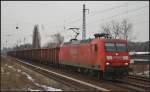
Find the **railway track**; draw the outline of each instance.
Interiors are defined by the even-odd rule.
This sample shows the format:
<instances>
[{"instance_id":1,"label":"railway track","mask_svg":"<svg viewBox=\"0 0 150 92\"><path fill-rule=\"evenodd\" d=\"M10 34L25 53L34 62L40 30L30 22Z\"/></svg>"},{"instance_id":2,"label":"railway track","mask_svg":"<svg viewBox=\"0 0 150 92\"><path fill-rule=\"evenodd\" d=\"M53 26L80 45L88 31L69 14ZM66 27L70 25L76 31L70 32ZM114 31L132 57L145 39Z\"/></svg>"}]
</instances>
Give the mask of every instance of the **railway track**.
<instances>
[{"instance_id":1,"label":"railway track","mask_svg":"<svg viewBox=\"0 0 150 92\"><path fill-rule=\"evenodd\" d=\"M118 79L115 81L119 82L120 86L122 86L133 90L140 91L149 91L149 78L142 77L133 75L128 75L130 76L126 76L128 77L120 80Z\"/></svg>"},{"instance_id":2,"label":"railway track","mask_svg":"<svg viewBox=\"0 0 150 92\"><path fill-rule=\"evenodd\" d=\"M144 77L135 75L129 75L128 78L137 80L146 81L146 82L150 80L148 77Z\"/></svg>"},{"instance_id":3,"label":"railway track","mask_svg":"<svg viewBox=\"0 0 150 92\"><path fill-rule=\"evenodd\" d=\"M33 65L26 62L24 62L22 61L17 59L17 62L18 60L20 64L24 64L23 65L28 67L35 71L48 77L57 81L66 85L67 86L74 88L75 90L84 91L88 90L89 91L111 91L109 90L98 86L82 81L80 81L80 80L69 77L66 76L52 71L46 69Z\"/></svg>"},{"instance_id":4,"label":"railway track","mask_svg":"<svg viewBox=\"0 0 150 92\"><path fill-rule=\"evenodd\" d=\"M51 72L48 71L50 70L45 70L48 68L42 69L44 68L34 66L34 63L33 65L29 64L28 64L25 62L23 62L19 60L16 60L21 62L18 62L26 66L31 68L31 69L36 71L46 76L48 76L48 77L60 82L61 83L62 83L70 87L75 88L75 90L79 90L84 91L86 90L91 91L89 90L94 91L92 90L96 91L98 90L103 91L107 91L114 90L115 88L113 89L113 86L111 89L111 85L116 86L121 88L119 89L125 89L133 91L148 91L149 89L149 87L148 80L143 78L144 77L138 77L138 78L135 76L129 75L131 76L129 76L123 80L111 81L104 81L100 83L96 82L95 81L94 79L91 83L90 81L92 80L87 81L89 82L89 84L85 82L78 80L71 78L73 77L66 79L68 78L64 78L67 76L62 76L58 74ZM102 86L98 84L107 85L105 89L105 86L99 87ZM86 79L87 76L84 75ZM104 87L103 89L102 87L103 87Z\"/></svg>"}]
</instances>

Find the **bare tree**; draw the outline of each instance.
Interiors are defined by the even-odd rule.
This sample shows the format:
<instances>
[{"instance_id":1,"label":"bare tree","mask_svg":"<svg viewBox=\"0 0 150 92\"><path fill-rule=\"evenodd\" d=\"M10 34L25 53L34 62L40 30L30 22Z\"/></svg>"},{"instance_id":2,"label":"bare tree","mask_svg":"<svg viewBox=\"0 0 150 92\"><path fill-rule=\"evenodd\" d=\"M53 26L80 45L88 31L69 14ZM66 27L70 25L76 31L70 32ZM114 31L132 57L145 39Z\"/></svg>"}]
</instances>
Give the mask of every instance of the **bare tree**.
<instances>
[{"instance_id":1,"label":"bare tree","mask_svg":"<svg viewBox=\"0 0 150 92\"><path fill-rule=\"evenodd\" d=\"M32 42L33 48L40 48L41 46L41 39L39 31L39 26L37 25L34 26L33 35L33 41Z\"/></svg>"},{"instance_id":2,"label":"bare tree","mask_svg":"<svg viewBox=\"0 0 150 92\"><path fill-rule=\"evenodd\" d=\"M127 40L132 40L128 38L132 38L132 34L131 36L132 30L131 31L132 27L132 24L131 23L127 23L129 22L125 19L123 20L121 22L115 21L114 20L109 23L108 23L104 25L101 26L103 27L101 27L103 31L104 32L109 34L113 37L112 38L118 39L116 38L119 38Z\"/></svg>"},{"instance_id":3,"label":"bare tree","mask_svg":"<svg viewBox=\"0 0 150 92\"><path fill-rule=\"evenodd\" d=\"M64 40L64 37L59 33L57 33L53 35L54 42L58 45L58 46L62 44Z\"/></svg>"},{"instance_id":4,"label":"bare tree","mask_svg":"<svg viewBox=\"0 0 150 92\"><path fill-rule=\"evenodd\" d=\"M131 39L131 34L132 30L131 32L132 26L132 25L133 24L129 23L128 22L125 18L121 23L121 27L123 38L127 40L128 40L130 36Z\"/></svg>"},{"instance_id":5,"label":"bare tree","mask_svg":"<svg viewBox=\"0 0 150 92\"><path fill-rule=\"evenodd\" d=\"M120 30L121 32L121 27L119 22L115 21L113 21L111 22L112 28L112 33L115 39L120 38L121 33Z\"/></svg>"},{"instance_id":6,"label":"bare tree","mask_svg":"<svg viewBox=\"0 0 150 92\"><path fill-rule=\"evenodd\" d=\"M45 47L50 47L51 48L58 47L63 43L64 39L64 37L59 33L57 33L51 36L53 40L54 41L50 41L43 46Z\"/></svg>"},{"instance_id":7,"label":"bare tree","mask_svg":"<svg viewBox=\"0 0 150 92\"><path fill-rule=\"evenodd\" d=\"M103 33L109 34L112 38L111 28L110 24L106 24L102 26L102 29Z\"/></svg>"},{"instance_id":8,"label":"bare tree","mask_svg":"<svg viewBox=\"0 0 150 92\"><path fill-rule=\"evenodd\" d=\"M44 47L49 48L53 48L57 47L57 44L53 42L50 41L43 46Z\"/></svg>"},{"instance_id":9,"label":"bare tree","mask_svg":"<svg viewBox=\"0 0 150 92\"><path fill-rule=\"evenodd\" d=\"M119 22L112 20L114 21L110 21L112 22L106 24L101 27L103 31L103 32L108 34L112 37L115 38L115 39L120 37L120 33L121 29L120 31L121 27L119 23Z\"/></svg>"}]
</instances>

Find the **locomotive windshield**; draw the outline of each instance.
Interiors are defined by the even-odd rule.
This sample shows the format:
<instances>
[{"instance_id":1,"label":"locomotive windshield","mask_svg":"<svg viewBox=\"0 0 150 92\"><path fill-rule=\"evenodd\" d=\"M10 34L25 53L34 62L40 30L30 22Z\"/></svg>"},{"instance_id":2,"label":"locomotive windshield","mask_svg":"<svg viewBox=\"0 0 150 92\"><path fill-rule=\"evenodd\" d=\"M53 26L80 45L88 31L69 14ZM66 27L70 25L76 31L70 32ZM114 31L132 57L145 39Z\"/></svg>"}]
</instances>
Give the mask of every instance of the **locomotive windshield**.
<instances>
[{"instance_id":1,"label":"locomotive windshield","mask_svg":"<svg viewBox=\"0 0 150 92\"><path fill-rule=\"evenodd\" d=\"M127 52L127 49L126 44L122 43L105 43L105 48L106 52Z\"/></svg>"},{"instance_id":2,"label":"locomotive windshield","mask_svg":"<svg viewBox=\"0 0 150 92\"><path fill-rule=\"evenodd\" d=\"M116 43L116 48L117 52L127 52L127 49L126 44L120 43Z\"/></svg>"},{"instance_id":3,"label":"locomotive windshield","mask_svg":"<svg viewBox=\"0 0 150 92\"><path fill-rule=\"evenodd\" d=\"M113 43L105 43L105 47L107 52L115 52L115 44Z\"/></svg>"}]
</instances>

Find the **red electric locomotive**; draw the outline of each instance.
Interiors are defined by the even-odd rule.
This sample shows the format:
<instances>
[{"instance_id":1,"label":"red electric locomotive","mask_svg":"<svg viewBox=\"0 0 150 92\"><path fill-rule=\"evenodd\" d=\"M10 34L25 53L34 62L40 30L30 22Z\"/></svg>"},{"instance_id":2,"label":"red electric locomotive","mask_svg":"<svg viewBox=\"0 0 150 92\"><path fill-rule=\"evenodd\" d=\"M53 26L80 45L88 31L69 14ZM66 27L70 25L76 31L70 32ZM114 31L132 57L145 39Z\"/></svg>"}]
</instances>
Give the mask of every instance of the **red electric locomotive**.
<instances>
[{"instance_id":1,"label":"red electric locomotive","mask_svg":"<svg viewBox=\"0 0 150 92\"><path fill-rule=\"evenodd\" d=\"M30 60L35 61L39 61L43 64L49 64L63 66L69 66L69 69L72 69L79 70L84 73L84 72L96 75L97 76L100 78L108 79L113 78L119 78L125 75L128 75L128 69L130 61L129 53L128 50L127 46L127 42L126 40L116 39L109 39L108 36L105 36L105 38L101 38L101 35L95 35L96 38L94 39L80 40L82 41L77 40L73 40L70 42L65 43L59 47L55 48L50 48L34 49L22 50L18 51L14 51L8 52L9 55L14 56L18 58Z\"/></svg>"},{"instance_id":2,"label":"red electric locomotive","mask_svg":"<svg viewBox=\"0 0 150 92\"><path fill-rule=\"evenodd\" d=\"M115 78L119 78L123 76L128 74L128 69L130 61L130 59L127 47L127 42L126 40L114 39L105 39L98 37L97 37L94 39L85 40L77 41L79 40L66 43L60 48L59 59L61 64L70 66L77 67L82 71L92 71L92 73L95 73L105 79Z\"/></svg>"}]
</instances>

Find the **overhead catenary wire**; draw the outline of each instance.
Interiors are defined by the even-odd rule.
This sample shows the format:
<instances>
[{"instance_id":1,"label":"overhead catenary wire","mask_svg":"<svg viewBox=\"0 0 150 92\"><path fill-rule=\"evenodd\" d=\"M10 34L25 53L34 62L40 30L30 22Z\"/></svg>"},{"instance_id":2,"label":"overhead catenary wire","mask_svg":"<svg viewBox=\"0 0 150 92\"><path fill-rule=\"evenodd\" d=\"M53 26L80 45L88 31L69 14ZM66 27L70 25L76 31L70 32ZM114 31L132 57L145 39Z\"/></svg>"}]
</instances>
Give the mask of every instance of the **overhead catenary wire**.
<instances>
[{"instance_id":1,"label":"overhead catenary wire","mask_svg":"<svg viewBox=\"0 0 150 92\"><path fill-rule=\"evenodd\" d=\"M126 4L122 4L118 6L106 9L102 10L103 11L98 11L94 13L91 15L90 16L92 16L94 14L102 12L104 13L112 10L117 9L124 6L128 4L129 3L124 3ZM79 18L71 22L68 22L72 24L79 22L79 20L82 18ZM88 16L88 17L89 17L89 16Z\"/></svg>"},{"instance_id":2,"label":"overhead catenary wire","mask_svg":"<svg viewBox=\"0 0 150 92\"><path fill-rule=\"evenodd\" d=\"M109 11L123 7L129 3L124 3L126 4L121 4L121 5L110 8L99 11L97 11L94 13L89 14L91 15L87 15L87 17L95 16L96 13L102 13L100 12L106 13L104 12L109 12ZM80 18L81 19L83 18L81 17L80 17L75 20L68 23L71 23L73 24L79 22Z\"/></svg>"},{"instance_id":3,"label":"overhead catenary wire","mask_svg":"<svg viewBox=\"0 0 150 92\"><path fill-rule=\"evenodd\" d=\"M111 8L108 8L108 9L104 9L105 10L98 11L94 13L91 13L92 15L87 15L87 17L89 17L89 18L92 17L92 15L94 16L96 16L96 13L103 13L103 14L107 12L109 12L115 9L117 9L125 6L125 5L128 5L128 2L127 3L122 4L118 6L116 6ZM74 24L81 21L79 21L81 19L81 17L71 22L69 22L70 24ZM128 13L127 14L133 11L127 11L120 14ZM114 15L110 17L118 16L118 14L117 15ZM144 8L145 6L140 8ZM137 10L139 9L139 8ZM147 7L147 6L146 6ZM135 11L136 11L136 10ZM88 23L89 24L89 23Z\"/></svg>"},{"instance_id":4,"label":"overhead catenary wire","mask_svg":"<svg viewBox=\"0 0 150 92\"><path fill-rule=\"evenodd\" d=\"M146 13L141 13L143 14L138 14L134 16L129 16L124 18L129 19L130 17L130 21L132 17L133 18L140 17L140 15L144 15ZM95 22L97 23L104 24L102 23L110 22L110 20L106 21L100 22ZM137 20L135 19L131 21ZM91 26L93 25L88 25ZM95 24L94 22L93 24Z\"/></svg>"},{"instance_id":5,"label":"overhead catenary wire","mask_svg":"<svg viewBox=\"0 0 150 92\"><path fill-rule=\"evenodd\" d=\"M136 22L132 22L133 25L144 23L149 23L149 21L147 20L143 21L138 22L140 21ZM91 28L92 28L92 27L91 26Z\"/></svg>"},{"instance_id":6,"label":"overhead catenary wire","mask_svg":"<svg viewBox=\"0 0 150 92\"><path fill-rule=\"evenodd\" d=\"M70 24L74 24L81 21L78 21L82 19L82 17L80 17L78 18L77 19L67 23Z\"/></svg>"},{"instance_id":7,"label":"overhead catenary wire","mask_svg":"<svg viewBox=\"0 0 150 92\"><path fill-rule=\"evenodd\" d=\"M137 11L142 9L148 6L144 6L144 7L137 8L129 11L122 12L122 13L111 16L109 18L117 16L121 14L129 13ZM80 19L76 20L74 21L76 22ZM105 17L104 19L100 19L102 20L106 19ZM114 9L116 8L111 8ZM124 5L126 5L125 3ZM136 16L138 16L137 14ZM62 30L61 32L63 32ZM120 6L121 8L121 5ZM118 7L119 7L119 6L118 5ZM108 18L107 17L107 19L108 19ZM95 21L95 23L96 23L96 22Z\"/></svg>"},{"instance_id":8,"label":"overhead catenary wire","mask_svg":"<svg viewBox=\"0 0 150 92\"><path fill-rule=\"evenodd\" d=\"M101 11L99 11L93 14L95 14L101 12L107 12L112 10L115 9L122 7L128 4L129 3L124 3L126 4L122 4L118 6L107 9L105 9ZM79 22L79 20L82 18L79 18L71 22L68 22L72 24ZM92 16L91 14L90 16ZM88 15L88 17L89 17L89 16Z\"/></svg>"},{"instance_id":9,"label":"overhead catenary wire","mask_svg":"<svg viewBox=\"0 0 150 92\"><path fill-rule=\"evenodd\" d=\"M89 17L94 16L99 13L104 13L109 12L115 9L117 9L123 7L129 3L127 2L128 3L121 4L121 5L110 8L98 11L95 12L88 15L86 16Z\"/></svg>"},{"instance_id":10,"label":"overhead catenary wire","mask_svg":"<svg viewBox=\"0 0 150 92\"><path fill-rule=\"evenodd\" d=\"M138 8L128 11L122 12L118 14L116 14L112 16L107 17L102 19L97 20L90 23L86 23L89 25L89 24L94 24L98 21L107 20L113 17L115 17L123 14L132 13L140 10L149 6L144 6L139 8ZM94 22L95 23L93 23L93 22Z\"/></svg>"}]
</instances>

